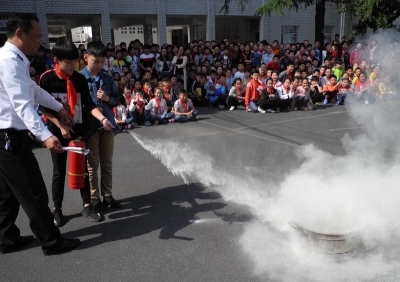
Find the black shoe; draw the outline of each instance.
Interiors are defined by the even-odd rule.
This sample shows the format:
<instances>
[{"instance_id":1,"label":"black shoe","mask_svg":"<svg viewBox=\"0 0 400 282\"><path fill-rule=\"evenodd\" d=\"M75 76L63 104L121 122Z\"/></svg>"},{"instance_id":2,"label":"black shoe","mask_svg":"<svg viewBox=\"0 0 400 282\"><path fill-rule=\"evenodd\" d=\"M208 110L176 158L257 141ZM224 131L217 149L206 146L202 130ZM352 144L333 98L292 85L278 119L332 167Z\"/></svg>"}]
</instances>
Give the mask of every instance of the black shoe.
<instances>
[{"instance_id":1,"label":"black shoe","mask_svg":"<svg viewBox=\"0 0 400 282\"><path fill-rule=\"evenodd\" d=\"M26 236L20 236L20 239L15 242L14 243L13 245L0 247L0 254L10 253L19 249L26 245L27 245L34 241L34 236L30 235Z\"/></svg>"},{"instance_id":2,"label":"black shoe","mask_svg":"<svg viewBox=\"0 0 400 282\"><path fill-rule=\"evenodd\" d=\"M104 205L100 198L96 198L91 200L91 204L95 207L97 211L106 211L108 205Z\"/></svg>"},{"instance_id":3,"label":"black shoe","mask_svg":"<svg viewBox=\"0 0 400 282\"><path fill-rule=\"evenodd\" d=\"M54 220L54 225L57 227L62 226L64 222L63 223L64 216L62 212L61 208L54 208L53 212Z\"/></svg>"},{"instance_id":4,"label":"black shoe","mask_svg":"<svg viewBox=\"0 0 400 282\"><path fill-rule=\"evenodd\" d=\"M83 209L82 214L84 216L95 222L98 222L104 220L104 217L99 213L98 212L96 208L91 204L89 205Z\"/></svg>"},{"instance_id":5,"label":"black shoe","mask_svg":"<svg viewBox=\"0 0 400 282\"><path fill-rule=\"evenodd\" d=\"M62 241L61 242L47 249L43 249L43 251L44 255L48 256L50 255L54 255L67 252L72 250L80 246L81 242L79 239L67 239L62 237L60 241Z\"/></svg>"},{"instance_id":6,"label":"black shoe","mask_svg":"<svg viewBox=\"0 0 400 282\"><path fill-rule=\"evenodd\" d=\"M117 201L111 196L107 197L104 197L103 202L103 203L106 207L110 206L112 208L117 208L115 209L122 207L121 203L120 203Z\"/></svg>"}]
</instances>

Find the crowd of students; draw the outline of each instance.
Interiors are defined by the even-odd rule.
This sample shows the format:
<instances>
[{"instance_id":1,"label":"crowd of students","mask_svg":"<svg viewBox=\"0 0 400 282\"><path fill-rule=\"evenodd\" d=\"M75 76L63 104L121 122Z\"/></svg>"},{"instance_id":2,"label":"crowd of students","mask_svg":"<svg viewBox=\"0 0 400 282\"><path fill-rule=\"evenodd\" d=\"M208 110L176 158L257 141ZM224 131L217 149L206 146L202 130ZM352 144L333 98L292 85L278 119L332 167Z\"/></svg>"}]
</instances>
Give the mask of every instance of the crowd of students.
<instances>
[{"instance_id":1,"label":"crowd of students","mask_svg":"<svg viewBox=\"0 0 400 282\"><path fill-rule=\"evenodd\" d=\"M350 98L356 102L367 104L396 97L397 77L394 71L395 58L399 55L400 49L397 41L381 44L374 37L368 42L355 44L336 35L334 41L323 46L317 41L311 44L307 39L300 43L284 44L275 40L270 45L267 41L236 43L225 39L221 42L196 40L184 47L165 44L161 47L157 44L148 45L134 39L129 44L122 42L114 47L110 43L105 46L107 50L103 70L112 76L120 94L119 105L114 108L115 121L120 129L130 129L141 123L147 126L162 124L169 122L184 122L197 119L198 107L209 106L232 110L239 109L251 112L272 113L294 110L313 110L328 104L341 105ZM38 81L42 72L54 67L51 51L44 49L39 57L32 60L31 69L32 78ZM81 71L85 66L84 56L87 51L82 43L78 48L80 57L75 66L75 71Z\"/></svg>"}]
</instances>

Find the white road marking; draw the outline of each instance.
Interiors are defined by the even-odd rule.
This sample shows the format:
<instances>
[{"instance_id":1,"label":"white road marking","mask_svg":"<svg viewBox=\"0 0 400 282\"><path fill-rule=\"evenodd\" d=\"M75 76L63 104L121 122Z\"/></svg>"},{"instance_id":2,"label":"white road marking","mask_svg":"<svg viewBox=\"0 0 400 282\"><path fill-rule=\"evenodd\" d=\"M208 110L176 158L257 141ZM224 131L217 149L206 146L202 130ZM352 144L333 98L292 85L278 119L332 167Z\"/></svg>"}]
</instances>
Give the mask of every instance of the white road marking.
<instances>
[{"instance_id":1,"label":"white road marking","mask_svg":"<svg viewBox=\"0 0 400 282\"><path fill-rule=\"evenodd\" d=\"M338 112L333 112L321 115L309 116L301 118L292 119L266 123L252 126L241 127L233 129L223 126L204 121L200 120L199 122L211 125L217 127L222 128L226 130L235 132L262 139L274 142L291 146L296 147L301 147L301 145L299 145L292 143L278 140L253 134L252 133L244 132L241 130L247 129L265 126L274 124L278 124L283 123L308 119L318 118L321 117L334 114L340 114L345 112L336 111Z\"/></svg>"},{"instance_id":2,"label":"white road marking","mask_svg":"<svg viewBox=\"0 0 400 282\"><path fill-rule=\"evenodd\" d=\"M350 127L346 128L340 128L328 130L331 132L336 131L348 130L359 129L365 129L368 127Z\"/></svg>"}]
</instances>

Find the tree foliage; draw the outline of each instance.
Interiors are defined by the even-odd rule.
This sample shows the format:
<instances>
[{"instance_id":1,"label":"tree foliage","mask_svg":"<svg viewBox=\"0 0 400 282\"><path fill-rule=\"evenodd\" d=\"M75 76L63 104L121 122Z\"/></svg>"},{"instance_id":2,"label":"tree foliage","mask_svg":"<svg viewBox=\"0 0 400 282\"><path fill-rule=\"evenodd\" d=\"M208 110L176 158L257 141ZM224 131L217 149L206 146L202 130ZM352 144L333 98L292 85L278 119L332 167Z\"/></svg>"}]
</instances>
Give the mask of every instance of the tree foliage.
<instances>
[{"instance_id":1,"label":"tree foliage","mask_svg":"<svg viewBox=\"0 0 400 282\"><path fill-rule=\"evenodd\" d=\"M272 0L255 11L255 16L269 15L273 12L279 15L283 15L285 10L291 10L298 11L309 7L316 4L324 7L326 2L333 2L338 3L338 11L347 12L359 17L354 33L365 33L368 27L374 30L381 28L390 28L393 26L393 22L400 16L400 0L318 0ZM224 4L220 12L229 13L229 5L233 2L237 3L241 11L243 11L250 0L221 0Z\"/></svg>"},{"instance_id":2,"label":"tree foliage","mask_svg":"<svg viewBox=\"0 0 400 282\"><path fill-rule=\"evenodd\" d=\"M393 27L393 23L400 15L400 1L398 0L345 0L340 10L341 11L349 12L357 16L359 16L359 20L355 28L354 33L365 33L366 29L370 28L375 31L380 28L384 28L384 29Z\"/></svg>"}]
</instances>

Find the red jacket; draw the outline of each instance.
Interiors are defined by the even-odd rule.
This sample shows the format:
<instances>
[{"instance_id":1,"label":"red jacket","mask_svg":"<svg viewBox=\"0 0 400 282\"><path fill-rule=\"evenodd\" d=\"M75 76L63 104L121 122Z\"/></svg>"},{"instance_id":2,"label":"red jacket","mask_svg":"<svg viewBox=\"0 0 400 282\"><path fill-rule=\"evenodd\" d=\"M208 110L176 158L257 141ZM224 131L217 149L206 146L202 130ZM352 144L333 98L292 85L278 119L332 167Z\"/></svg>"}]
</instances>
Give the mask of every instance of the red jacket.
<instances>
[{"instance_id":1,"label":"red jacket","mask_svg":"<svg viewBox=\"0 0 400 282\"><path fill-rule=\"evenodd\" d=\"M261 86L261 82L260 81L256 81L253 79L247 84L246 89L245 100L245 104L246 106L249 105L250 101L257 102L258 102L259 99L261 95L261 91L260 91L256 88L258 88Z\"/></svg>"},{"instance_id":2,"label":"red jacket","mask_svg":"<svg viewBox=\"0 0 400 282\"><path fill-rule=\"evenodd\" d=\"M353 66L356 62L359 66L362 63L363 59L363 52L359 50L356 49L352 51L350 55L350 65Z\"/></svg>"},{"instance_id":3,"label":"red jacket","mask_svg":"<svg viewBox=\"0 0 400 282\"><path fill-rule=\"evenodd\" d=\"M280 63L278 62L279 63L275 63L272 61L268 63L266 67L268 69L270 69L275 70L279 72L280 70Z\"/></svg>"}]
</instances>

